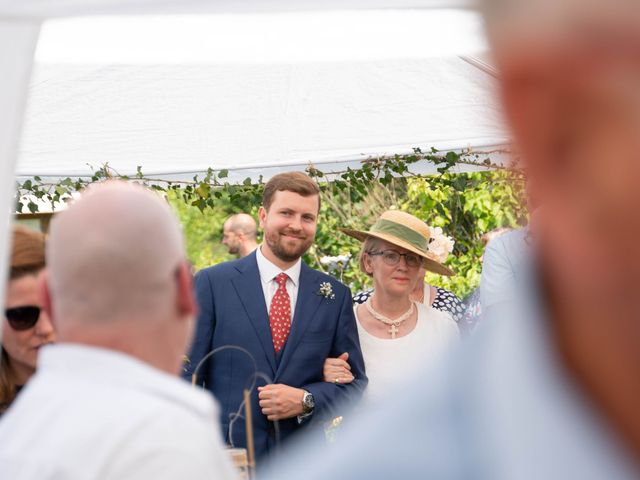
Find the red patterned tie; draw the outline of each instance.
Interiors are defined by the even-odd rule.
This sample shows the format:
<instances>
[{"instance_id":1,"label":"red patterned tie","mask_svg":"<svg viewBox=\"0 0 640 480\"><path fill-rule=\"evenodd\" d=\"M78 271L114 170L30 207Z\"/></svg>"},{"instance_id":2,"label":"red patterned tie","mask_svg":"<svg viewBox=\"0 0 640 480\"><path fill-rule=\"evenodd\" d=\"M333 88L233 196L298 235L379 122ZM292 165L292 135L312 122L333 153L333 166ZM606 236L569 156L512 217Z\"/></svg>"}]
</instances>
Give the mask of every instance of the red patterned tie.
<instances>
[{"instance_id":1,"label":"red patterned tie","mask_svg":"<svg viewBox=\"0 0 640 480\"><path fill-rule=\"evenodd\" d=\"M291 324L291 304L289 295L286 289L286 284L288 277L285 273L280 273L276 278L278 288L272 299L269 314L269 318L274 348L276 353L280 352L286 342L290 332Z\"/></svg>"}]
</instances>

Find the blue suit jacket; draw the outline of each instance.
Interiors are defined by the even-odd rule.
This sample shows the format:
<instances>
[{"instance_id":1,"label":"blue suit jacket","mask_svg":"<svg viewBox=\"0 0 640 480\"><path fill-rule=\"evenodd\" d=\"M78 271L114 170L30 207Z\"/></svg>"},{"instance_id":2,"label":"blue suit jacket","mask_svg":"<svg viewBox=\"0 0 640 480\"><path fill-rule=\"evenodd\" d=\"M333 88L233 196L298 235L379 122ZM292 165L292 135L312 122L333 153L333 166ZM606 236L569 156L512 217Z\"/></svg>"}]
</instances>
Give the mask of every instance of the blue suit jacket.
<instances>
[{"instance_id":1,"label":"blue suit jacket","mask_svg":"<svg viewBox=\"0 0 640 480\"><path fill-rule=\"evenodd\" d=\"M335 279L302 264L297 298L290 335L277 361L272 341L267 306L264 298L255 253L249 256L202 270L196 276L195 283L200 312L186 376L190 378L193 370L204 356L214 349L226 345L234 345L246 349L255 360L258 371L268 376L274 382L305 389L313 394L315 407L311 420L300 423L294 418L278 422L281 440L285 440L293 433L320 419L330 419L338 413L336 409L343 401L359 398L367 383L349 289ZM250 387L254 373L254 366L251 358L236 350L226 350L216 354L204 363L198 373L198 381L213 393L221 405L221 420L224 439L238 447L246 447L244 417L231 422L241 405L243 389ZM259 458L276 447L274 425L261 413L255 387L251 396L256 457ZM328 357L336 357L344 352L349 352L349 360L355 380L349 386L323 382L322 372L324 360ZM319 294L320 285L323 281L331 284L335 298L329 299ZM256 385L265 385L265 380L259 379Z\"/></svg>"}]
</instances>

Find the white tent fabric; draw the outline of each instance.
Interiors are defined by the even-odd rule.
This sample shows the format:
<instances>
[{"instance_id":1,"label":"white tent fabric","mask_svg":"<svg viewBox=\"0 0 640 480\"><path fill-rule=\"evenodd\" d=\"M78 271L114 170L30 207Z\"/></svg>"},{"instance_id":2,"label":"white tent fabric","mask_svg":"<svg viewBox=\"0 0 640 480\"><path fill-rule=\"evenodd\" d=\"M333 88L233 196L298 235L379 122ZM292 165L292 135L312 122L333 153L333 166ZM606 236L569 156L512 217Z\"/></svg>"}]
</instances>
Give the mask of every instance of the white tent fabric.
<instances>
[{"instance_id":1,"label":"white tent fabric","mask_svg":"<svg viewBox=\"0 0 640 480\"><path fill-rule=\"evenodd\" d=\"M384 11L364 12L196 17L164 17L62 21L44 27L37 57L18 170L20 176L81 176L106 163L123 175L134 173L137 165L154 178L184 178L211 168L232 170L235 179L254 177L282 168L303 168L310 163L326 170L344 169L346 165L374 156L408 153L416 146L442 149L487 148L507 141L493 94L493 77L454 54L485 49L480 22L473 12ZM439 39L452 37L446 46ZM450 35L454 28L466 33Z\"/></svg>"},{"instance_id":2,"label":"white tent fabric","mask_svg":"<svg viewBox=\"0 0 640 480\"><path fill-rule=\"evenodd\" d=\"M267 12L336 10L365 9L414 9L457 8L474 6L473 0L19 0L0 0L0 18L15 18L27 17L39 19L87 15L106 15L157 14L211 13L230 12L244 13Z\"/></svg>"}]
</instances>

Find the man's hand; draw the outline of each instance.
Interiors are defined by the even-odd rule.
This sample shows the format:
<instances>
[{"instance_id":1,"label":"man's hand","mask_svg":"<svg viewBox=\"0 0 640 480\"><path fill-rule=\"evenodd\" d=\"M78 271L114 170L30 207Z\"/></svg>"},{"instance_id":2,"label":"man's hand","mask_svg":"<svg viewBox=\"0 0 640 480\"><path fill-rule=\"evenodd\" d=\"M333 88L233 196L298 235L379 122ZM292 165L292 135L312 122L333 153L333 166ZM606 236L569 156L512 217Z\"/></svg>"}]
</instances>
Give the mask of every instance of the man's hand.
<instances>
[{"instance_id":1,"label":"man's hand","mask_svg":"<svg viewBox=\"0 0 640 480\"><path fill-rule=\"evenodd\" d=\"M269 421L279 420L296 417L303 414L303 404L304 390L286 385L282 384L273 384L260 387L258 387L259 404L263 413Z\"/></svg>"},{"instance_id":2,"label":"man's hand","mask_svg":"<svg viewBox=\"0 0 640 480\"><path fill-rule=\"evenodd\" d=\"M337 358L326 358L323 368L323 378L325 382L347 384L351 383L354 379L350 366L347 362L349 355L346 351Z\"/></svg>"}]
</instances>

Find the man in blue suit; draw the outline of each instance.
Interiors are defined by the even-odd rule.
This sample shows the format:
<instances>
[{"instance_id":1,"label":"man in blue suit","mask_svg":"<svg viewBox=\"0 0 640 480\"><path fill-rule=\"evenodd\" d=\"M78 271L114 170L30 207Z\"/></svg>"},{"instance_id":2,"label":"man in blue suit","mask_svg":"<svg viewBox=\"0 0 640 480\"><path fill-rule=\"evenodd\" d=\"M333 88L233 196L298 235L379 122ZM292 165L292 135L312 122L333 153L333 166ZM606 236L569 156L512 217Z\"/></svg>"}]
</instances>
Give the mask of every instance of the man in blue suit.
<instances>
[{"instance_id":1,"label":"man in blue suit","mask_svg":"<svg viewBox=\"0 0 640 480\"><path fill-rule=\"evenodd\" d=\"M221 404L223 434L228 442L237 447L246 447L245 426L241 406L243 389L250 387L256 459L270 453L278 443L319 420L330 419L340 411L335 408L345 401L359 398L367 383L349 289L333 278L310 268L300 258L311 246L315 237L320 201L318 185L302 172L278 174L266 184L259 214L260 226L264 232L264 241L255 252L241 259L205 269L198 273L195 283L200 312L187 375L191 376L198 363L197 380L212 392ZM344 354L348 356L354 381L349 384L323 382L323 360ZM202 362L209 352L225 345L242 348L224 349Z\"/></svg>"}]
</instances>

